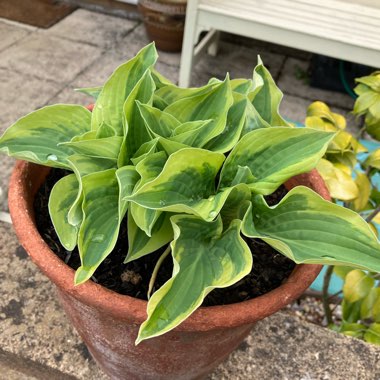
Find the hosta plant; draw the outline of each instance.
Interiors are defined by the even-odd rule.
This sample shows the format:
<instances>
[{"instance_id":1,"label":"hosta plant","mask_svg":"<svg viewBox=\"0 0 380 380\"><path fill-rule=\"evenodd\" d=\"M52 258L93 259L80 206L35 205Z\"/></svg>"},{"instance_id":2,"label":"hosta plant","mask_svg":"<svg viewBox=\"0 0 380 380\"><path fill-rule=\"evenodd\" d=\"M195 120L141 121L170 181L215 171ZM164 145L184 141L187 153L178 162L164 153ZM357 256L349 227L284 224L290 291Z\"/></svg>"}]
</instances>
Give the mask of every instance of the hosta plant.
<instances>
[{"instance_id":1,"label":"hosta plant","mask_svg":"<svg viewBox=\"0 0 380 380\"><path fill-rule=\"evenodd\" d=\"M252 270L252 255L243 237L261 239L297 263L341 264L380 272L380 246L374 234L362 218L355 213L324 200L310 189L303 187L294 188L276 206L268 206L264 197L272 193L290 177L315 168L336 134L320 130L292 128L279 114L278 110L282 95L260 60L254 70L252 79L212 79L204 87L184 89L173 85L153 68L158 57L153 44L142 49L133 59L118 67L101 88L88 88L83 90L97 98L92 112L80 105L57 105L45 107L22 118L10 127L0 139L0 149L13 157L73 172L57 182L52 190L49 203L50 215L62 245L69 251L78 246L81 264L75 275L75 283L79 285L90 279L100 264L114 248L122 219L127 218L128 228L125 261L129 262L163 248L164 252L152 275L152 283L163 257L170 254L173 262L172 277L159 289L150 296L147 309L148 318L141 326L137 342L163 334L178 325L200 306L205 296L215 288L225 288L240 280Z\"/></svg>"}]
</instances>

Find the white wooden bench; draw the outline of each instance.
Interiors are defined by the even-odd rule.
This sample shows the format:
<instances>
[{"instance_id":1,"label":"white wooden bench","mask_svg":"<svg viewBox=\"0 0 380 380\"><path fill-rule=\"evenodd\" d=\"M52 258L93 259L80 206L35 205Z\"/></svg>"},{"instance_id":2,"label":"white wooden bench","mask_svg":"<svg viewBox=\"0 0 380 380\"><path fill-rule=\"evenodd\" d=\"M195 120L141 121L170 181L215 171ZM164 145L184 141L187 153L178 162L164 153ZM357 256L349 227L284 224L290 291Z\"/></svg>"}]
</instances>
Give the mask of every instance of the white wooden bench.
<instances>
[{"instance_id":1,"label":"white wooden bench","mask_svg":"<svg viewBox=\"0 0 380 380\"><path fill-rule=\"evenodd\" d=\"M203 51L208 48L210 54L216 54L219 31L223 31L270 42L379 68L380 64L380 0L188 0L186 22L181 61L179 84L184 87L189 86L193 64ZM196 47L201 31L208 31L206 36Z\"/></svg>"}]
</instances>

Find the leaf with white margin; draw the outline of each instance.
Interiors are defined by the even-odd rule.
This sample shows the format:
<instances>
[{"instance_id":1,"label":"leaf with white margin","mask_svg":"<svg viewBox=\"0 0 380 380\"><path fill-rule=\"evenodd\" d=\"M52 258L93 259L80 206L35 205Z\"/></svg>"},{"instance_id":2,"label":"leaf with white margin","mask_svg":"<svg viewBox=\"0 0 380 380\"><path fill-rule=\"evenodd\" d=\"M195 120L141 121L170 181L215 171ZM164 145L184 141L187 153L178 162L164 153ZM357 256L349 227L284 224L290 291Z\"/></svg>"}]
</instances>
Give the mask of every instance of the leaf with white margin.
<instances>
[{"instance_id":1,"label":"leaf with white margin","mask_svg":"<svg viewBox=\"0 0 380 380\"><path fill-rule=\"evenodd\" d=\"M98 87L78 88L74 89L74 91L82 93L90 96L96 99L97 99L103 87L102 86L98 86Z\"/></svg>"},{"instance_id":2,"label":"leaf with white margin","mask_svg":"<svg viewBox=\"0 0 380 380\"><path fill-rule=\"evenodd\" d=\"M158 56L153 42L139 51L136 56L116 69L104 85L96 101L93 111L91 126L94 130L98 129L104 123L115 130L116 135L123 136L125 127L124 128L123 112L125 100L146 71L148 69L154 65L157 60Z\"/></svg>"},{"instance_id":3,"label":"leaf with white margin","mask_svg":"<svg viewBox=\"0 0 380 380\"><path fill-rule=\"evenodd\" d=\"M232 188L224 189L226 190L216 195L215 188L215 178L225 158L223 154L212 152L197 148L186 148L176 152L169 157L162 171L158 177L142 186L130 196L125 198L144 207L156 210L183 213L188 213L197 215L206 220L213 220L218 214L221 208L232 190Z\"/></svg>"},{"instance_id":4,"label":"leaf with white margin","mask_svg":"<svg viewBox=\"0 0 380 380\"><path fill-rule=\"evenodd\" d=\"M380 244L370 227L359 215L352 211L327 201L308 188L300 186L291 190L281 201L277 206L269 207L261 195L253 196L252 205L245 216L242 227L242 232L245 236L262 239L274 248L297 263L336 265L346 265L361 269L380 272Z\"/></svg>"},{"instance_id":5,"label":"leaf with white margin","mask_svg":"<svg viewBox=\"0 0 380 380\"><path fill-rule=\"evenodd\" d=\"M152 68L151 70L153 81L154 79L155 84L157 89L170 85L173 85L173 83L167 78L157 71L156 69Z\"/></svg>"},{"instance_id":6,"label":"leaf with white margin","mask_svg":"<svg viewBox=\"0 0 380 380\"><path fill-rule=\"evenodd\" d=\"M90 157L77 154L68 157L68 161L72 170L73 170L76 176L78 183L77 195L69 210L67 217L69 223L74 226L78 226L82 222L83 218L82 203L83 198L82 189L82 177L89 174L113 168L116 168L116 161L97 157Z\"/></svg>"},{"instance_id":7,"label":"leaf with white margin","mask_svg":"<svg viewBox=\"0 0 380 380\"><path fill-rule=\"evenodd\" d=\"M251 192L249 188L246 184L241 183L241 184L234 186L220 211L220 215L222 219L223 223L224 229L228 228L233 220L243 220L243 219L250 204L251 198Z\"/></svg>"},{"instance_id":8,"label":"leaf with white margin","mask_svg":"<svg viewBox=\"0 0 380 380\"><path fill-rule=\"evenodd\" d=\"M128 241L129 247L128 254L124 262L127 263L153 252L157 250L166 244L173 240L173 230L170 220L171 214L166 212L161 214L154 225L150 236L149 236L137 226L131 214L131 209L128 212Z\"/></svg>"},{"instance_id":9,"label":"leaf with white margin","mask_svg":"<svg viewBox=\"0 0 380 380\"><path fill-rule=\"evenodd\" d=\"M174 84L163 87L157 90L155 94L161 101L168 105L169 105L179 100L196 96L207 94L215 88L215 85L219 85L222 81L218 81L217 83L210 83L204 86L197 88L196 87L192 88L182 88L175 85Z\"/></svg>"},{"instance_id":10,"label":"leaf with white margin","mask_svg":"<svg viewBox=\"0 0 380 380\"><path fill-rule=\"evenodd\" d=\"M324 154L330 141L334 137L334 133L318 131L310 129L302 128L273 127L255 130L245 135L237 144L225 161L221 174L221 178L219 188L231 186L239 166L246 166L251 170L252 174L255 178L253 182L248 184L253 192L266 195L270 194L288 179L295 175L309 171L314 168L320 159Z\"/></svg>"},{"instance_id":11,"label":"leaf with white margin","mask_svg":"<svg viewBox=\"0 0 380 380\"><path fill-rule=\"evenodd\" d=\"M119 153L118 164L119 167L126 165L129 161L141 147L145 143L150 141L151 137L141 116L137 103L138 101L144 103L151 104L153 100L153 96L155 89L155 84L151 75L150 70L146 70L146 71L141 78L128 95L123 108L124 116L124 126L125 124L123 143Z\"/></svg>"},{"instance_id":12,"label":"leaf with white margin","mask_svg":"<svg viewBox=\"0 0 380 380\"><path fill-rule=\"evenodd\" d=\"M228 111L233 103L233 97L229 78L228 75L224 81L214 86L212 90L204 94L194 96L187 98L181 99L169 105L165 110L165 112L169 113L182 123L199 120L213 120L207 126L206 130L195 140L194 145L197 146L204 145L213 138L222 133L226 125Z\"/></svg>"},{"instance_id":13,"label":"leaf with white margin","mask_svg":"<svg viewBox=\"0 0 380 380\"><path fill-rule=\"evenodd\" d=\"M168 113L159 109L146 104L143 104L137 100L137 104L141 115L145 123L145 125L155 137L170 137L175 129L182 124L182 123L175 118L175 117Z\"/></svg>"},{"instance_id":14,"label":"leaf with white margin","mask_svg":"<svg viewBox=\"0 0 380 380\"><path fill-rule=\"evenodd\" d=\"M165 283L149 300L147 309L148 319L141 325L136 343L137 344L146 339L162 335L176 327L195 311L202 303L204 298L215 288L223 288L233 285L249 273L252 268L252 255L249 248L240 235L240 221L235 220L227 231L223 231L221 217L213 222L206 222L196 217L178 215L171 218L174 231L174 240L171 244L174 267L172 278Z\"/></svg>"},{"instance_id":15,"label":"leaf with white margin","mask_svg":"<svg viewBox=\"0 0 380 380\"><path fill-rule=\"evenodd\" d=\"M77 270L75 276L75 284L78 285L88 280L94 273L97 268L112 251L116 244L119 232L120 224L127 210L128 203L122 199L121 195L131 193L139 177L133 166L126 166L117 170L111 169L87 175L82 178L83 192L83 203L82 205L84 217L79 231L78 240L78 245L81 261L81 265Z\"/></svg>"},{"instance_id":16,"label":"leaf with white margin","mask_svg":"<svg viewBox=\"0 0 380 380\"><path fill-rule=\"evenodd\" d=\"M6 152L9 156L47 166L70 169L66 158L75 152L70 147L59 144L70 141L73 137L86 133L91 129L91 112L82 106L72 105L56 105L45 107L31 113L21 118L17 121L9 128L5 132L0 139L0 151Z\"/></svg>"},{"instance_id":17,"label":"leaf with white margin","mask_svg":"<svg viewBox=\"0 0 380 380\"><path fill-rule=\"evenodd\" d=\"M166 162L167 158L166 152L162 152L153 153L138 163L136 170L139 174L141 178L135 187L134 192L140 188L145 184L156 178L162 170ZM135 203L131 203L130 208L130 213L138 227L142 230L149 236L151 236L153 226L162 212L152 209L143 207Z\"/></svg>"},{"instance_id":18,"label":"leaf with white margin","mask_svg":"<svg viewBox=\"0 0 380 380\"><path fill-rule=\"evenodd\" d=\"M258 129L271 127L271 125L264 120L256 109L252 104L248 102L247 104L246 111L246 116L245 123L243 128L242 135L243 136L252 131Z\"/></svg>"},{"instance_id":19,"label":"leaf with white margin","mask_svg":"<svg viewBox=\"0 0 380 380\"><path fill-rule=\"evenodd\" d=\"M243 95L248 95L251 90L252 90L253 86L253 81L250 79L240 78L236 78L238 79L232 79L231 82L231 87L233 91Z\"/></svg>"},{"instance_id":20,"label":"leaf with white margin","mask_svg":"<svg viewBox=\"0 0 380 380\"><path fill-rule=\"evenodd\" d=\"M77 196L79 185L77 180L75 174L70 174L60 179L54 186L50 194L48 206L51 219L55 230L62 245L66 250L71 251L74 249L77 243L78 228L71 225L68 221L68 213Z\"/></svg>"},{"instance_id":21,"label":"leaf with white margin","mask_svg":"<svg viewBox=\"0 0 380 380\"><path fill-rule=\"evenodd\" d=\"M124 137L118 136L109 137L98 139L93 139L77 141L61 143L59 146L63 146L71 148L74 152L92 157L106 158L107 159L117 160L122 142Z\"/></svg>"},{"instance_id":22,"label":"leaf with white margin","mask_svg":"<svg viewBox=\"0 0 380 380\"><path fill-rule=\"evenodd\" d=\"M263 119L272 126L284 126L289 127L289 124L279 115L279 108L283 95L282 93L276 85L269 71L265 67L260 57L258 57L258 63L253 72L253 87L254 89L248 96L253 105Z\"/></svg>"},{"instance_id":23,"label":"leaf with white margin","mask_svg":"<svg viewBox=\"0 0 380 380\"><path fill-rule=\"evenodd\" d=\"M139 162L146 158L149 155L155 153L157 148L158 138L151 140L141 145L137 152L135 154L133 158L131 158L132 163L136 166Z\"/></svg>"},{"instance_id":24,"label":"leaf with white margin","mask_svg":"<svg viewBox=\"0 0 380 380\"><path fill-rule=\"evenodd\" d=\"M233 93L234 103L228 111L226 125L224 131L219 135L210 141L206 144L205 148L209 150L224 153L230 151L236 144L241 136L242 130L245 124L246 118L246 111L248 102L246 97L237 93Z\"/></svg>"}]
</instances>

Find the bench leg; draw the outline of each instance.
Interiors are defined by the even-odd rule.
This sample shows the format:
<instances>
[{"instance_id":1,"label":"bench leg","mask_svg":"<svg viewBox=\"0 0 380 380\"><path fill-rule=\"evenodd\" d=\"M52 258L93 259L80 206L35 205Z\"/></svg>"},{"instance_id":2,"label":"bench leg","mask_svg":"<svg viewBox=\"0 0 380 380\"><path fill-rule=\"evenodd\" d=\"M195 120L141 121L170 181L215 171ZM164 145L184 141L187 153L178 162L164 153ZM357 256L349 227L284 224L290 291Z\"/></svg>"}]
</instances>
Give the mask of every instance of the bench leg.
<instances>
[{"instance_id":1,"label":"bench leg","mask_svg":"<svg viewBox=\"0 0 380 380\"><path fill-rule=\"evenodd\" d=\"M194 47L196 43L197 33L197 5L198 1L194 0L188 2L186 16L184 35L182 49L180 68L179 79L179 87L189 87L191 79L191 75L194 58Z\"/></svg>"},{"instance_id":2,"label":"bench leg","mask_svg":"<svg viewBox=\"0 0 380 380\"><path fill-rule=\"evenodd\" d=\"M217 55L219 47L220 31L215 31L215 32L212 43L209 45L208 50L208 54L215 57Z\"/></svg>"}]
</instances>

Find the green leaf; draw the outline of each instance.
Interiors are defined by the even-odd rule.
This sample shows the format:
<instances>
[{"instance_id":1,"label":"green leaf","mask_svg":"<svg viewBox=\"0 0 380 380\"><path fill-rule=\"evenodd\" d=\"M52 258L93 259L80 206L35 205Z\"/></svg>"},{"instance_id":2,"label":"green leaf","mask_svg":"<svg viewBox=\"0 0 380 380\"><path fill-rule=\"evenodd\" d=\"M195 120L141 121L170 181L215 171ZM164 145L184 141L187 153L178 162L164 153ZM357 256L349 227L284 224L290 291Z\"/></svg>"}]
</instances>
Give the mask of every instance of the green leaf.
<instances>
[{"instance_id":1,"label":"green leaf","mask_svg":"<svg viewBox=\"0 0 380 380\"><path fill-rule=\"evenodd\" d=\"M380 94L370 91L368 91L357 98L355 103L353 112L358 115L362 114L369 110L373 105L379 102L380 102Z\"/></svg>"},{"instance_id":2,"label":"green leaf","mask_svg":"<svg viewBox=\"0 0 380 380\"><path fill-rule=\"evenodd\" d=\"M355 269L348 273L345 279L345 282L343 288L343 293L346 300L352 303L362 299L367 296L374 285L374 279L369 276L361 270Z\"/></svg>"},{"instance_id":3,"label":"green leaf","mask_svg":"<svg viewBox=\"0 0 380 380\"><path fill-rule=\"evenodd\" d=\"M344 322L347 323L358 323L356 322L360 320L360 316L361 302L363 301L359 301L352 303L351 303L345 299L343 299L342 304L342 317Z\"/></svg>"},{"instance_id":4,"label":"green leaf","mask_svg":"<svg viewBox=\"0 0 380 380\"><path fill-rule=\"evenodd\" d=\"M113 160L95 157L89 157L77 154L68 157L68 161L72 170L73 170L76 176L78 183L78 189L76 198L71 207L68 213L67 217L68 221L71 225L76 226L80 224L83 219L83 215L82 206L83 196L82 177L89 174L113 168L116 168L116 162Z\"/></svg>"},{"instance_id":5,"label":"green leaf","mask_svg":"<svg viewBox=\"0 0 380 380\"><path fill-rule=\"evenodd\" d=\"M123 139L121 136L113 136L105 138L97 139L93 139L61 143L59 146L63 146L71 149L76 153L92 157L96 157L114 160L116 161L118 157L120 149Z\"/></svg>"},{"instance_id":6,"label":"green leaf","mask_svg":"<svg viewBox=\"0 0 380 380\"><path fill-rule=\"evenodd\" d=\"M168 85L161 88L156 91L155 94L159 99L167 105L171 104L181 99L189 98L191 97L204 95L212 91L215 87L221 83L221 80L216 83L211 83L199 88L182 88L175 85Z\"/></svg>"},{"instance_id":7,"label":"green leaf","mask_svg":"<svg viewBox=\"0 0 380 380\"><path fill-rule=\"evenodd\" d=\"M247 100L245 96L238 94L233 94L234 99L234 103L229 110L227 116L227 120L225 128L222 133L210 141L205 147L206 149L223 153L230 151L234 147L238 141L241 135L246 119Z\"/></svg>"},{"instance_id":8,"label":"green leaf","mask_svg":"<svg viewBox=\"0 0 380 380\"><path fill-rule=\"evenodd\" d=\"M235 221L227 231L223 232L222 222L220 218L213 222L208 223L196 217L188 216L173 216L172 220L175 238L172 244L172 254L174 263L173 276L157 291L153 294L148 304L148 319L141 325L136 344L146 339L161 335L177 326L199 307L207 294L214 289L227 287L237 282L251 271L252 265L252 255L248 247L240 235L240 221Z\"/></svg>"},{"instance_id":9,"label":"green leaf","mask_svg":"<svg viewBox=\"0 0 380 380\"><path fill-rule=\"evenodd\" d=\"M245 216L241 232L250 237L261 238L277 250L297 263L302 263L336 265L347 265L356 268L380 272L380 245L375 235L365 221L353 211L328 202L308 188L300 186L291 190L281 201L277 206L269 207L262 196L258 195L253 197L252 206Z\"/></svg>"},{"instance_id":10,"label":"green leaf","mask_svg":"<svg viewBox=\"0 0 380 380\"><path fill-rule=\"evenodd\" d=\"M253 88L253 82L251 79L239 78L237 79L232 79L231 82L231 87L234 92L244 95L248 95L249 93Z\"/></svg>"},{"instance_id":11,"label":"green leaf","mask_svg":"<svg viewBox=\"0 0 380 380\"><path fill-rule=\"evenodd\" d=\"M70 147L59 144L70 141L74 136L80 135L90 130L91 116L91 112L82 106L70 105L55 105L45 107L31 113L20 119L9 128L5 132L0 139L0 151L4 151L9 155L18 159L22 159L43 165L61 168L69 168L66 158L75 152Z\"/></svg>"},{"instance_id":12,"label":"green leaf","mask_svg":"<svg viewBox=\"0 0 380 380\"><path fill-rule=\"evenodd\" d=\"M202 146L212 139L220 134L225 128L227 120L227 114L230 107L233 103L233 97L229 79L228 77L222 82L214 86L212 90L203 94L177 100L177 101L169 105L164 111L172 115L178 120L183 123L196 120L213 120L193 144L195 146Z\"/></svg>"},{"instance_id":13,"label":"green leaf","mask_svg":"<svg viewBox=\"0 0 380 380\"><path fill-rule=\"evenodd\" d=\"M370 326L367 330L364 335L364 339L366 342L378 345L380 345L380 323L374 323L370 325Z\"/></svg>"},{"instance_id":14,"label":"green leaf","mask_svg":"<svg viewBox=\"0 0 380 380\"><path fill-rule=\"evenodd\" d=\"M344 322L340 327L339 332L343 333L345 335L353 337L360 339L362 338L364 333L366 330L366 326L362 324L356 323L350 323Z\"/></svg>"},{"instance_id":15,"label":"green leaf","mask_svg":"<svg viewBox=\"0 0 380 380\"><path fill-rule=\"evenodd\" d=\"M163 137L167 138L171 136L176 127L180 126L182 123L178 121L175 117L168 113L157 108L138 102L139 111L145 123L145 125L155 137Z\"/></svg>"},{"instance_id":16,"label":"green leaf","mask_svg":"<svg viewBox=\"0 0 380 380\"><path fill-rule=\"evenodd\" d=\"M149 142L151 139L148 131L141 116L137 103L137 101L144 103L152 104L153 94L155 89L155 85L149 70L147 70L129 94L124 104L125 126L124 134L125 134L122 147L120 151L118 162L119 167L126 165L144 143Z\"/></svg>"},{"instance_id":17,"label":"green leaf","mask_svg":"<svg viewBox=\"0 0 380 380\"><path fill-rule=\"evenodd\" d=\"M361 83L367 86L371 89L375 91L380 92L380 78L379 74L374 75L374 74L368 76L357 78L354 80L358 83ZM367 89L368 92L368 88Z\"/></svg>"},{"instance_id":18,"label":"green leaf","mask_svg":"<svg viewBox=\"0 0 380 380\"><path fill-rule=\"evenodd\" d=\"M364 167L372 167L378 169L380 169L380 149L377 149L368 155L367 159L363 162Z\"/></svg>"},{"instance_id":19,"label":"green leaf","mask_svg":"<svg viewBox=\"0 0 380 380\"><path fill-rule=\"evenodd\" d=\"M283 95L276 85L271 75L258 56L258 63L253 72L253 91L248 96L253 105L263 119L272 126L284 126L289 127L289 124L279 115L279 108Z\"/></svg>"},{"instance_id":20,"label":"green leaf","mask_svg":"<svg viewBox=\"0 0 380 380\"><path fill-rule=\"evenodd\" d=\"M173 240L173 231L170 220L172 214L168 213L161 213L158 218L152 229L150 236L149 236L137 226L129 209L128 222L128 239L129 247L128 254L124 262L127 263L153 252L157 250L166 244Z\"/></svg>"},{"instance_id":21,"label":"green leaf","mask_svg":"<svg viewBox=\"0 0 380 380\"><path fill-rule=\"evenodd\" d=\"M323 155L330 140L333 138L334 134L326 132L322 132L304 128L304 129L280 127L274 127L272 128L258 129L247 134L239 141L226 160L221 173L220 188L230 186L235 176L239 166L247 166L251 171L255 179L249 186L255 192L267 195L273 192L283 183L292 176L309 171L315 167L318 161Z\"/></svg>"},{"instance_id":22,"label":"green leaf","mask_svg":"<svg viewBox=\"0 0 380 380\"><path fill-rule=\"evenodd\" d=\"M380 288L372 288L369 292L368 294L363 300L361 304L360 317L362 320L367 319L372 319L376 322L380 322Z\"/></svg>"},{"instance_id":23,"label":"green leaf","mask_svg":"<svg viewBox=\"0 0 380 380\"><path fill-rule=\"evenodd\" d=\"M251 194L250 190L248 186L244 184L239 184L234 187L230 193L221 210L220 209L220 214L222 218L224 229L228 228L233 220L237 219L242 220L249 207L250 203Z\"/></svg>"},{"instance_id":24,"label":"green leaf","mask_svg":"<svg viewBox=\"0 0 380 380\"><path fill-rule=\"evenodd\" d=\"M126 166L117 170L111 169L100 172L87 175L82 178L83 190L83 211L84 217L79 231L78 242L78 246L82 265L77 269L75 277L75 283L80 284L88 280L93 274L97 268L113 249L116 243L119 232L120 224L127 210L127 202L121 199L121 194L127 194L132 192L134 186L139 177L134 168L130 166Z\"/></svg>"},{"instance_id":25,"label":"green leaf","mask_svg":"<svg viewBox=\"0 0 380 380\"><path fill-rule=\"evenodd\" d=\"M66 250L71 251L74 249L77 243L78 228L71 225L68 221L68 213L77 196L79 185L74 173L60 179L54 186L50 194L49 201L49 213L55 230L62 245Z\"/></svg>"},{"instance_id":26,"label":"green leaf","mask_svg":"<svg viewBox=\"0 0 380 380\"><path fill-rule=\"evenodd\" d=\"M242 137L243 136L252 131L257 129L266 128L270 127L270 124L265 121L251 103L247 102L246 113L246 118L243 129L242 133Z\"/></svg>"},{"instance_id":27,"label":"green leaf","mask_svg":"<svg viewBox=\"0 0 380 380\"><path fill-rule=\"evenodd\" d=\"M152 140L151 140L141 145L141 146L134 156L131 160L133 164L135 166L141 161L148 156L156 152L158 140L160 140L157 138Z\"/></svg>"},{"instance_id":28,"label":"green leaf","mask_svg":"<svg viewBox=\"0 0 380 380\"><path fill-rule=\"evenodd\" d=\"M156 210L184 213L191 213L200 216L206 220L213 220L217 215L232 189L230 188L218 194L215 193L215 178L223 162L224 158L223 154L208 151L196 148L185 148L171 155L167 161L162 171L158 177L142 186L129 197L127 199L132 201L144 207Z\"/></svg>"},{"instance_id":29,"label":"green leaf","mask_svg":"<svg viewBox=\"0 0 380 380\"><path fill-rule=\"evenodd\" d=\"M147 183L156 178L161 172L167 160L167 155L163 152L156 152L158 153L153 153L138 163L136 167L137 172L140 174L141 179L136 186L134 190L137 190ZM154 225L162 212L155 210L143 207L133 202L130 207L130 213L138 227L142 230L149 236L151 236L151 232Z\"/></svg>"},{"instance_id":30,"label":"green leaf","mask_svg":"<svg viewBox=\"0 0 380 380\"><path fill-rule=\"evenodd\" d=\"M102 86L98 86L98 87L79 88L74 89L74 91L83 93L84 94L91 96L96 99L97 99L103 87Z\"/></svg>"},{"instance_id":31,"label":"green leaf","mask_svg":"<svg viewBox=\"0 0 380 380\"><path fill-rule=\"evenodd\" d=\"M173 85L173 83L167 78L157 71L156 69L152 68L151 72L156 88L159 89L169 85Z\"/></svg>"},{"instance_id":32,"label":"green leaf","mask_svg":"<svg viewBox=\"0 0 380 380\"><path fill-rule=\"evenodd\" d=\"M158 56L154 44L152 43L145 47L132 59L118 67L104 85L98 97L93 110L92 121L92 129L97 130L103 123L114 129L115 133L120 136L124 135L123 116L124 103L130 93L146 71L148 69L154 65Z\"/></svg>"}]
</instances>

